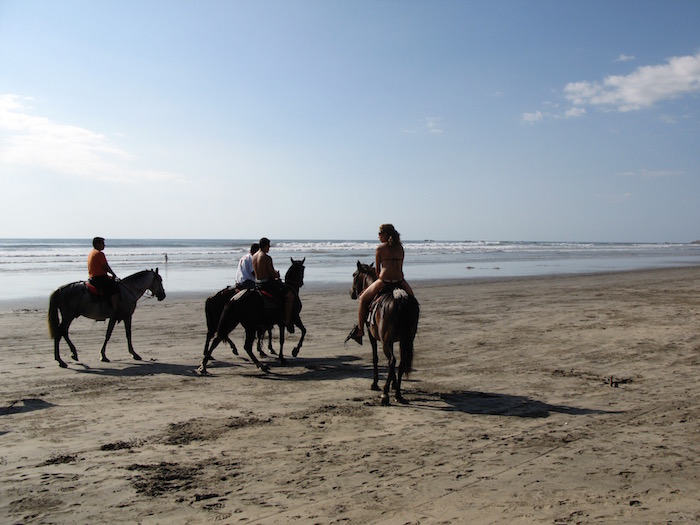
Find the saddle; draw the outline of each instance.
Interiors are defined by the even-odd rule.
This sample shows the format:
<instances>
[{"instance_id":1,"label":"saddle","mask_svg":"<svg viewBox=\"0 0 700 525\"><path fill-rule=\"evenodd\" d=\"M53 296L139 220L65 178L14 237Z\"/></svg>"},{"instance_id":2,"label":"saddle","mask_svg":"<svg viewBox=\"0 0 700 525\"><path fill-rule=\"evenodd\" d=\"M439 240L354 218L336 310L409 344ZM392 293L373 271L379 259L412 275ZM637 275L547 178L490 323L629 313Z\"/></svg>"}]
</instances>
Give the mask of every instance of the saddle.
<instances>
[{"instance_id":1,"label":"saddle","mask_svg":"<svg viewBox=\"0 0 700 525\"><path fill-rule=\"evenodd\" d=\"M90 294L98 298L104 298L104 293L96 287L89 281L85 281L84 284Z\"/></svg>"},{"instance_id":2,"label":"saddle","mask_svg":"<svg viewBox=\"0 0 700 525\"><path fill-rule=\"evenodd\" d=\"M382 301L385 296L391 294L395 300L409 297L407 292L399 286L399 283L387 283L371 302L368 311L368 322L375 318L377 312L382 305Z\"/></svg>"},{"instance_id":3,"label":"saddle","mask_svg":"<svg viewBox=\"0 0 700 525\"><path fill-rule=\"evenodd\" d=\"M250 292L258 293L262 299L264 308L272 310L281 308L283 304L281 297L269 291L257 287L253 289L243 289L239 291L232 297L231 301L236 301L240 299Z\"/></svg>"}]
</instances>

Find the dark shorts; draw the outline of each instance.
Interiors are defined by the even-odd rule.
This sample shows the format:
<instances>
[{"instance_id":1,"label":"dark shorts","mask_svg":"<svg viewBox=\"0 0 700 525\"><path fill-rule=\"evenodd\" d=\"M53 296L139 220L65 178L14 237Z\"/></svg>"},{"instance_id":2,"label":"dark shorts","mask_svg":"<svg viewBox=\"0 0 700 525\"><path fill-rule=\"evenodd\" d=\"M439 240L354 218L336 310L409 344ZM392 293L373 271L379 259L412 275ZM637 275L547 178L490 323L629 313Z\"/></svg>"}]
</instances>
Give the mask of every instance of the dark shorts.
<instances>
[{"instance_id":1,"label":"dark shorts","mask_svg":"<svg viewBox=\"0 0 700 525\"><path fill-rule=\"evenodd\" d=\"M91 278L90 281L96 288L106 296L110 296L121 293L120 292L119 284L114 280L105 275L106 276L99 276Z\"/></svg>"}]
</instances>

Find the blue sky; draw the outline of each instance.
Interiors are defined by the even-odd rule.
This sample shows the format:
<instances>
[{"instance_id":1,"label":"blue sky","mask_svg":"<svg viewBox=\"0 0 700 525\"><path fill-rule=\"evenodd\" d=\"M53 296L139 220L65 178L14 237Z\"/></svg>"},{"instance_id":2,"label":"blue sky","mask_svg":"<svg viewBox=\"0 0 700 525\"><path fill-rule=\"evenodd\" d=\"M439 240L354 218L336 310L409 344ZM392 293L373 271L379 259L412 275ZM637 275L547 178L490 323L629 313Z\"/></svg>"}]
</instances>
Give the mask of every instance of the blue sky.
<instances>
[{"instance_id":1,"label":"blue sky","mask_svg":"<svg viewBox=\"0 0 700 525\"><path fill-rule=\"evenodd\" d=\"M405 239L689 242L700 238L700 1L557 1L368 1L0 0L0 237L170 238L375 239L378 224L392 221Z\"/></svg>"}]
</instances>

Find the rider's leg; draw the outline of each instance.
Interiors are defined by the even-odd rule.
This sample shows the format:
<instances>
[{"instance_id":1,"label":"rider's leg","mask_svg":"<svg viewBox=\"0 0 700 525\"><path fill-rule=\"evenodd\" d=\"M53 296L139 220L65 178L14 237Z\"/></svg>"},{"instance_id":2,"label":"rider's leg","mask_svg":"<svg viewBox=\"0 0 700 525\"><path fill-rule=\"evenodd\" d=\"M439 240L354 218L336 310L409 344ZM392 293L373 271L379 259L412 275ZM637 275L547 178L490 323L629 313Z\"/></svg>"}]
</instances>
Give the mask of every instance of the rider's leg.
<instances>
[{"instance_id":1,"label":"rider's leg","mask_svg":"<svg viewBox=\"0 0 700 525\"><path fill-rule=\"evenodd\" d=\"M401 283L401 287L411 296L415 295L414 294L412 289L405 279Z\"/></svg>"},{"instance_id":2,"label":"rider's leg","mask_svg":"<svg viewBox=\"0 0 700 525\"><path fill-rule=\"evenodd\" d=\"M364 326L367 320L369 306L376 295L380 292L384 285L384 283L380 280L376 280L368 287L363 291L359 298L358 317L358 336L364 336Z\"/></svg>"}]
</instances>

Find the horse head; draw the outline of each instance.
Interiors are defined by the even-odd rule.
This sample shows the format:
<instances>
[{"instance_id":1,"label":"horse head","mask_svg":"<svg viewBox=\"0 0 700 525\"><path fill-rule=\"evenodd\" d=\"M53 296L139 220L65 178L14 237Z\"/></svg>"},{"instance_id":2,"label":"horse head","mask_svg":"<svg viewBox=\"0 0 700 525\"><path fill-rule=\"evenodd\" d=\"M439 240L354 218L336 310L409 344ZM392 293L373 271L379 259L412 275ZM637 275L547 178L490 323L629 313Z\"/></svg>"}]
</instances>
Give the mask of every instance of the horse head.
<instances>
[{"instance_id":1,"label":"horse head","mask_svg":"<svg viewBox=\"0 0 700 525\"><path fill-rule=\"evenodd\" d=\"M353 274L352 286L350 292L351 297L353 300L357 299L364 289L377 279L376 269L374 267L374 263L369 265L363 264L359 261L357 261L357 269Z\"/></svg>"},{"instance_id":2,"label":"horse head","mask_svg":"<svg viewBox=\"0 0 700 525\"><path fill-rule=\"evenodd\" d=\"M148 288L156 298L160 301L165 300L166 294L162 282L162 278L159 272L157 267L155 270L150 270L153 275L153 279L150 286Z\"/></svg>"},{"instance_id":3,"label":"horse head","mask_svg":"<svg viewBox=\"0 0 700 525\"><path fill-rule=\"evenodd\" d=\"M292 258L290 258L292 264L287 271L285 275L285 283L298 289L304 285L304 279L305 265L304 267L305 258L301 260L295 260Z\"/></svg>"}]
</instances>

